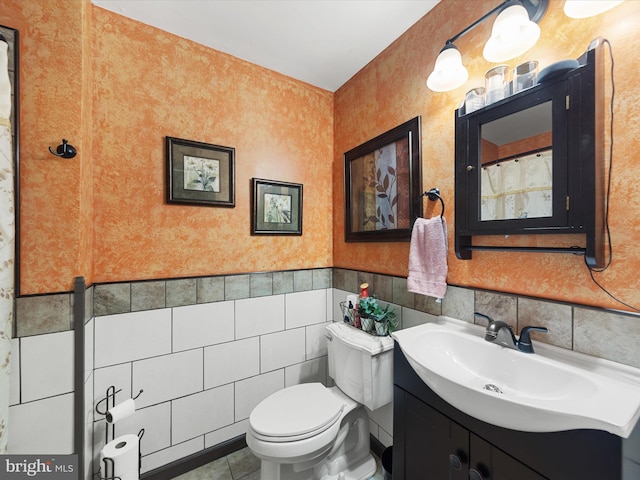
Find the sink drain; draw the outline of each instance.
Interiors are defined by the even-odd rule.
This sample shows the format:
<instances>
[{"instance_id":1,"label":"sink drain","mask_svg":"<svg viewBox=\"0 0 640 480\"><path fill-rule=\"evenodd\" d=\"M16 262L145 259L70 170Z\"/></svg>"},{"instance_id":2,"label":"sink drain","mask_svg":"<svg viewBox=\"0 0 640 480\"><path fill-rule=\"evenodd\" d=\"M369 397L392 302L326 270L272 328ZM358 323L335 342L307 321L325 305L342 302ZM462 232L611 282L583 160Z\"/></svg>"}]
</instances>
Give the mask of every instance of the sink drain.
<instances>
[{"instance_id":1,"label":"sink drain","mask_svg":"<svg viewBox=\"0 0 640 480\"><path fill-rule=\"evenodd\" d=\"M498 393L503 393L502 391L497 385L493 384L488 384L484 385L483 389Z\"/></svg>"}]
</instances>

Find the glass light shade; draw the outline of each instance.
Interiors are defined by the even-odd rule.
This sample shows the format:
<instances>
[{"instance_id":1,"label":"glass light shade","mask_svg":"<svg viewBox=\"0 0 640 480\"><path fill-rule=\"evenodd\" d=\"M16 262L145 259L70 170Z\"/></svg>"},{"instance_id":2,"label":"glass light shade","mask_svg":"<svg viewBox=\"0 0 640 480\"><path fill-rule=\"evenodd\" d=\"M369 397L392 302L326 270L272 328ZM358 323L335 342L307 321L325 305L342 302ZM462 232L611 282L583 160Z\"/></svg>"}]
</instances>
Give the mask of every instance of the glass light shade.
<instances>
[{"instance_id":1,"label":"glass light shade","mask_svg":"<svg viewBox=\"0 0 640 480\"><path fill-rule=\"evenodd\" d=\"M491 36L485 45L483 55L486 60L497 63L507 61L524 53L535 45L540 35L540 29L536 23L530 20L527 10L521 5L516 4L508 7L501 12L497 17L494 23Z\"/></svg>"},{"instance_id":2,"label":"glass light shade","mask_svg":"<svg viewBox=\"0 0 640 480\"><path fill-rule=\"evenodd\" d=\"M620 4L624 0L566 0L564 7L564 12L568 17L577 19L581 18L585 18L597 15L606 11Z\"/></svg>"},{"instance_id":3,"label":"glass light shade","mask_svg":"<svg viewBox=\"0 0 640 480\"><path fill-rule=\"evenodd\" d=\"M443 48L436 60L433 71L429 76L427 80L427 85L430 90L437 92L443 92L453 90L463 85L468 78L468 72L462 63L461 54L453 44L449 44Z\"/></svg>"}]
</instances>

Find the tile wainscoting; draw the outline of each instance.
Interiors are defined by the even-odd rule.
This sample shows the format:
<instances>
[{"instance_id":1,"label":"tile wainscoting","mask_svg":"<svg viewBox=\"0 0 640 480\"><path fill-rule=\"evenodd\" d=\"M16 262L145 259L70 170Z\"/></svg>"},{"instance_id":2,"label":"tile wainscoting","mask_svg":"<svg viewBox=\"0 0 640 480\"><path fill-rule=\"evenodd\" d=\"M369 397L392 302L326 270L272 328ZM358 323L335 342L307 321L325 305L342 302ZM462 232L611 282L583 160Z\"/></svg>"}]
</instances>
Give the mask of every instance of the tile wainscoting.
<instances>
[{"instance_id":1,"label":"tile wainscoting","mask_svg":"<svg viewBox=\"0 0 640 480\"><path fill-rule=\"evenodd\" d=\"M266 395L283 387L305 381L331 382L327 374L324 324L340 318L339 302L366 280L380 300L393 304L403 328L431 321L441 314L472 322L474 310L511 323L515 330L531 324L547 326L551 333L534 339L640 368L636 345L640 344L640 318L635 315L506 294L451 286L440 305L430 298L406 292L406 278L335 268L98 285L88 288L85 297L85 458L96 458L105 440L105 421L93 411L110 384L123 389L117 396L118 403L143 389L135 414L116 425L117 436L146 428L142 443L143 471L148 471L242 435L251 409ZM18 338L13 339L9 453L71 453L73 449L73 368L72 293L18 298L17 303ZM372 435L385 446L393 443L392 405L370 413ZM639 442L632 438L626 455L636 464L640 463ZM84 478L91 478L91 465L88 461Z\"/></svg>"}]
</instances>

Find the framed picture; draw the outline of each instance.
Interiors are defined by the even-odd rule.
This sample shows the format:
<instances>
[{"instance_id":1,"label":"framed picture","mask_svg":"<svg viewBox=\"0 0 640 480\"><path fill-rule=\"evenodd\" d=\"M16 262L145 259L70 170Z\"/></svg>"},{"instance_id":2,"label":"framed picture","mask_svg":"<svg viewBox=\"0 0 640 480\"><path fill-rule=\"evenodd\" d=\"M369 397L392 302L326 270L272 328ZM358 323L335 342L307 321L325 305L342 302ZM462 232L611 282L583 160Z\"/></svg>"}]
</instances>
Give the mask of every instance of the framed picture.
<instances>
[{"instance_id":1,"label":"framed picture","mask_svg":"<svg viewBox=\"0 0 640 480\"><path fill-rule=\"evenodd\" d=\"M252 210L251 235L302 235L302 216L303 186L299 184L252 178Z\"/></svg>"},{"instance_id":2,"label":"framed picture","mask_svg":"<svg viewBox=\"0 0 640 480\"><path fill-rule=\"evenodd\" d=\"M166 136L167 185L167 203L192 204L225 207L235 207L235 148L227 147L186 140Z\"/></svg>"},{"instance_id":3,"label":"framed picture","mask_svg":"<svg viewBox=\"0 0 640 480\"><path fill-rule=\"evenodd\" d=\"M416 218L422 215L421 186L420 116L415 118L349 151L344 154L345 172L345 242L380 241L399 241L410 240L412 225Z\"/></svg>"}]
</instances>

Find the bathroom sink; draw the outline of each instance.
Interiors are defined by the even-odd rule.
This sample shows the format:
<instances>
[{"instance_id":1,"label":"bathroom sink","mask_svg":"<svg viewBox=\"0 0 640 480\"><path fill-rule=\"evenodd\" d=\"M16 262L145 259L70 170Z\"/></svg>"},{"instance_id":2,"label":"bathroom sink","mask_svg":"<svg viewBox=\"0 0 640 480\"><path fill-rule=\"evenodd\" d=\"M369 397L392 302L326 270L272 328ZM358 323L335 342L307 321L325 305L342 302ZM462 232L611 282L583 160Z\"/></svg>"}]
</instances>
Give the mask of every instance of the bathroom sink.
<instances>
[{"instance_id":1,"label":"bathroom sink","mask_svg":"<svg viewBox=\"0 0 640 480\"><path fill-rule=\"evenodd\" d=\"M541 343L535 343L536 354L527 354L484 341L484 328L447 317L440 317L439 321L393 332L392 337L396 340L409 363L421 379L439 396L464 413L491 424L515 430L533 432L548 432L588 428L603 430L625 438L629 436L640 416L640 369Z\"/></svg>"}]
</instances>

